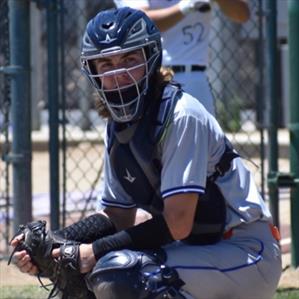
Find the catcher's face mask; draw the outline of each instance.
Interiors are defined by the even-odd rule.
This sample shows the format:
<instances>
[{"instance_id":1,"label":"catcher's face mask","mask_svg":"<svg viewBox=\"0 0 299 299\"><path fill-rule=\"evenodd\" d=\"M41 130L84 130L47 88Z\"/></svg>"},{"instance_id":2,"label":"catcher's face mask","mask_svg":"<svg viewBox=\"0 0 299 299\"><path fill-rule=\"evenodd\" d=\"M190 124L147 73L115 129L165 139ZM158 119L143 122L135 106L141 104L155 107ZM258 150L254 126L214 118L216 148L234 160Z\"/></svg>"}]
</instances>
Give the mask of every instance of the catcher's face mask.
<instances>
[{"instance_id":1,"label":"catcher's face mask","mask_svg":"<svg viewBox=\"0 0 299 299\"><path fill-rule=\"evenodd\" d=\"M95 87L99 93L101 98L110 112L112 117L115 121L122 122L130 121L135 118L140 110L141 102L146 94L148 87L149 75L148 64L144 48L135 50L119 52L121 51L117 51L118 54L101 55L99 58L89 61L89 77Z\"/></svg>"}]
</instances>

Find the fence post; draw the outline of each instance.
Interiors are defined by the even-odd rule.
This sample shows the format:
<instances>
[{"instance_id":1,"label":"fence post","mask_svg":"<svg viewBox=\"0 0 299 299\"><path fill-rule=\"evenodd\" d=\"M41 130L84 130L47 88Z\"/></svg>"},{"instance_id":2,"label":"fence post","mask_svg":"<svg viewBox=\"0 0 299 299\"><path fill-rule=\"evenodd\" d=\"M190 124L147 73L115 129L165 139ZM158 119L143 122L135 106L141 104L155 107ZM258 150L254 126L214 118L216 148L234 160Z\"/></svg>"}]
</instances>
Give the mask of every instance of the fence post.
<instances>
[{"instance_id":1,"label":"fence post","mask_svg":"<svg viewBox=\"0 0 299 299\"><path fill-rule=\"evenodd\" d=\"M11 105L12 129L12 153L7 157L13 166L13 196L14 230L16 232L18 228L19 224L23 224L32 220L32 204L31 165L32 158L31 153L32 148L31 137L31 120L30 83L30 2L19 0L9 0L9 13L10 23L9 27L10 45L10 66L5 71L11 75L11 95L12 101Z\"/></svg>"},{"instance_id":2,"label":"fence post","mask_svg":"<svg viewBox=\"0 0 299 299\"><path fill-rule=\"evenodd\" d=\"M289 0L288 5L289 29L288 33L289 53L289 74L290 82L289 80L290 100L290 122L289 126L290 138L290 163L291 161L290 169L295 179L295 183L291 190L291 217L292 257L292 264L295 268L299 266L299 221L298 217L299 205L299 88L298 84L299 76L299 59L298 55L299 51L299 39L298 35L299 29L299 0Z\"/></svg>"},{"instance_id":3,"label":"fence post","mask_svg":"<svg viewBox=\"0 0 299 299\"><path fill-rule=\"evenodd\" d=\"M59 65L58 58L58 16L57 18L58 10L57 0L47 0L47 25L48 33L47 37L48 45L48 93L49 115L49 123L50 133L49 140L50 162L50 209L51 229L59 229L59 136L58 132L59 128L59 88L58 84L59 74L58 69Z\"/></svg>"},{"instance_id":4,"label":"fence post","mask_svg":"<svg viewBox=\"0 0 299 299\"><path fill-rule=\"evenodd\" d=\"M266 57L265 56L266 64L266 76L268 80L266 85L267 89L267 101L268 105L267 108L269 113L268 126L268 134L269 140L268 144L269 162L269 166L268 183L270 202L270 207L275 225L279 226L279 207L278 184L269 183L269 181L274 180L278 172L278 142L277 138L278 116L278 96L277 85L278 87L277 70L278 67L277 62L277 24L276 26L277 13L276 9L277 5L277 0L267 0L266 3Z\"/></svg>"}]
</instances>

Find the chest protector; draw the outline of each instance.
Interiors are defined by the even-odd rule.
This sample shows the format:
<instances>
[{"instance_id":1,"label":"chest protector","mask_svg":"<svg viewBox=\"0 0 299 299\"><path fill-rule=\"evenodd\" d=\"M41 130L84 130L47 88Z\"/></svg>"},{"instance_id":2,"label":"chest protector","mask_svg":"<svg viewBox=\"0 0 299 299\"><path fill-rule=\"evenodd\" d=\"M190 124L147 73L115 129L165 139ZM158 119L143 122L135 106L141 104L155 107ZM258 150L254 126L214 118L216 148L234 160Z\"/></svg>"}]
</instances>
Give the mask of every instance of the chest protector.
<instances>
[{"instance_id":1,"label":"chest protector","mask_svg":"<svg viewBox=\"0 0 299 299\"><path fill-rule=\"evenodd\" d=\"M132 197L137 206L153 214L157 214L163 212L163 200L160 193L161 177L161 165L157 151L157 146L162 138L171 119L176 104L182 94L182 92L179 87L172 85L167 85L164 90L163 95L158 107L153 106L147 110L144 116L139 122L129 125L112 122L108 123L108 151L112 170L116 176L126 193ZM227 139L226 149L225 152L217 165L215 173L207 179L206 191L205 195L200 195L197 207L195 219L192 232L188 238L183 241L193 244L212 244L218 241L222 238L226 217L226 207L225 200L215 181L219 175L222 175L230 168L231 160L238 156L233 150Z\"/></svg>"}]
</instances>

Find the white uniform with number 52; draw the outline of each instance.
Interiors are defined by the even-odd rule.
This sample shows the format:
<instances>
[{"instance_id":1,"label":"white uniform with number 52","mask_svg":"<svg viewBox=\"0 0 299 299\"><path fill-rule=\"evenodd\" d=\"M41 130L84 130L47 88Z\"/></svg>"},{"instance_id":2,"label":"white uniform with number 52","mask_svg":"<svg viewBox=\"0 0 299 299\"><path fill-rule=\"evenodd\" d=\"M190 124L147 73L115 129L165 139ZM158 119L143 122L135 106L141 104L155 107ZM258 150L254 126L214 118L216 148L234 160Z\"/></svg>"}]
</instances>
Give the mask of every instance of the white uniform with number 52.
<instances>
[{"instance_id":1,"label":"white uniform with number 52","mask_svg":"<svg viewBox=\"0 0 299 299\"><path fill-rule=\"evenodd\" d=\"M195 65L208 66L209 48L209 35L211 24L211 10L204 12L194 12L190 13L174 26L166 31L162 32L163 54L163 66L169 66L174 65L187 66L185 72L176 72L174 79L183 85L184 90L200 100L205 107L211 114L215 115L214 101L206 73L201 71L188 71L188 66ZM165 8L177 4L180 0L114 0L117 7L128 6L134 8L148 7L151 9L156 9Z\"/></svg>"}]
</instances>

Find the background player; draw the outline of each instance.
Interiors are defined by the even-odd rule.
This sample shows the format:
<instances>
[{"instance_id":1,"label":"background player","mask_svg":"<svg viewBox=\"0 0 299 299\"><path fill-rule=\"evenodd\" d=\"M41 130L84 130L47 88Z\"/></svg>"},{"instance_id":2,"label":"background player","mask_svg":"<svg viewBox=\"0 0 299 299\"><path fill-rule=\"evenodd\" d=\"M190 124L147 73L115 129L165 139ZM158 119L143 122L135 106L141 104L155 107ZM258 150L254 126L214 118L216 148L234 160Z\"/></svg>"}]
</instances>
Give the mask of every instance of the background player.
<instances>
[{"instance_id":1,"label":"background player","mask_svg":"<svg viewBox=\"0 0 299 299\"><path fill-rule=\"evenodd\" d=\"M174 79L183 85L184 90L200 100L205 107L211 114L215 115L214 100L207 76L206 72L209 62L209 34L211 29L212 15L212 8L216 3L225 16L231 20L240 23L246 22L249 18L250 14L249 8L246 0L180 0L113 0L117 7L129 6L133 8L142 9L156 24L162 33L163 55L163 65L172 67L175 74Z\"/></svg>"}]
</instances>

